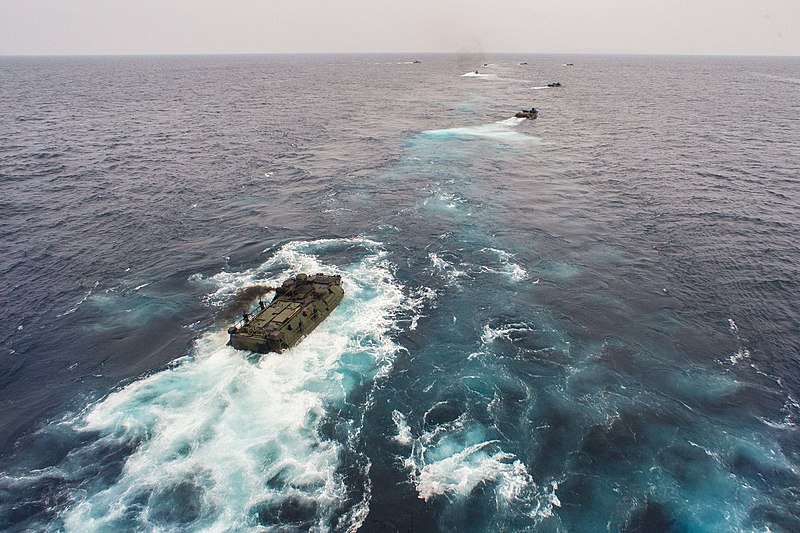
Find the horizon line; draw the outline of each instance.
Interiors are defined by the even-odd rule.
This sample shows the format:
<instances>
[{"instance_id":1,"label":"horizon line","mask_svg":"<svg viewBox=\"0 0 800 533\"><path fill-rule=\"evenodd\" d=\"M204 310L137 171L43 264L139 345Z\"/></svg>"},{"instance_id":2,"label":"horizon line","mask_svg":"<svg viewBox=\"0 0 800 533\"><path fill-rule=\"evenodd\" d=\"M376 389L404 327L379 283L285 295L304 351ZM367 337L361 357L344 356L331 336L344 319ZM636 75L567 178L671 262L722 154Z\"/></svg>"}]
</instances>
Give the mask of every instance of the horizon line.
<instances>
[{"instance_id":1,"label":"horizon line","mask_svg":"<svg viewBox=\"0 0 800 533\"><path fill-rule=\"evenodd\" d=\"M436 52L392 52L378 51L374 52L309 51L303 52L186 52L140 53L0 53L0 57L14 57L18 58L31 57L43 58L52 57L197 57L220 56L243 56L338 55L400 55L404 56L417 55L492 55L553 55L564 56L568 55L581 56L659 56L682 57L746 57L779 58L798 58L800 54L735 53L724 53L720 52L708 53L664 52L558 52L478 51L474 52L460 51Z\"/></svg>"}]
</instances>

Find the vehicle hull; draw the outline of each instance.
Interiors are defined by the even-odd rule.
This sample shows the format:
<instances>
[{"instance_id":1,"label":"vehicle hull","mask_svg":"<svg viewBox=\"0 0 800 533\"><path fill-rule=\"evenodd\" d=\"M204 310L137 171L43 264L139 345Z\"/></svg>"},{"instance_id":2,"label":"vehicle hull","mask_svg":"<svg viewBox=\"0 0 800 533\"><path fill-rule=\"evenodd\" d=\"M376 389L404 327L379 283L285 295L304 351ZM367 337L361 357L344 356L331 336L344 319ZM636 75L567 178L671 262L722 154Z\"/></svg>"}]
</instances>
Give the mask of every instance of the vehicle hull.
<instances>
[{"instance_id":1,"label":"vehicle hull","mask_svg":"<svg viewBox=\"0 0 800 533\"><path fill-rule=\"evenodd\" d=\"M340 276L329 276L321 273L310 277L305 274L299 274L294 278L287 280L277 290L273 300L268 306L261 303L260 309L251 316L245 312L243 321L229 328L230 339L228 344L237 349L261 353L280 352L297 344L325 320L341 301L344 295Z\"/></svg>"}]
</instances>

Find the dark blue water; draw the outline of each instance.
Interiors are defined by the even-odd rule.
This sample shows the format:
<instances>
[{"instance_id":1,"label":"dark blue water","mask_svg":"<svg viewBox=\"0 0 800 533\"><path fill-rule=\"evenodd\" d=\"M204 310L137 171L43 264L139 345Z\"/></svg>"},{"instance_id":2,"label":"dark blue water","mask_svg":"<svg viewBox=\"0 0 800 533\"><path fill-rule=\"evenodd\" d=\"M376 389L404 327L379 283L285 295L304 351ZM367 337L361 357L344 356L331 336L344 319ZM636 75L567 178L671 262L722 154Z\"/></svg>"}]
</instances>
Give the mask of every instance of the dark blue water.
<instances>
[{"instance_id":1,"label":"dark blue water","mask_svg":"<svg viewBox=\"0 0 800 533\"><path fill-rule=\"evenodd\" d=\"M421 65L399 56L254 56L248 57L0 58L0 470L0 529L88 531L152 530L385 531L797 531L800 527L800 244L800 60L793 58L718 58L501 56L423 56ZM302 344L284 353L255 357L226 347L226 308L239 288L256 282L275 283L299 271L341 273L347 295L335 313ZM540 111L536 122L511 117L532 104Z\"/></svg>"}]
</instances>

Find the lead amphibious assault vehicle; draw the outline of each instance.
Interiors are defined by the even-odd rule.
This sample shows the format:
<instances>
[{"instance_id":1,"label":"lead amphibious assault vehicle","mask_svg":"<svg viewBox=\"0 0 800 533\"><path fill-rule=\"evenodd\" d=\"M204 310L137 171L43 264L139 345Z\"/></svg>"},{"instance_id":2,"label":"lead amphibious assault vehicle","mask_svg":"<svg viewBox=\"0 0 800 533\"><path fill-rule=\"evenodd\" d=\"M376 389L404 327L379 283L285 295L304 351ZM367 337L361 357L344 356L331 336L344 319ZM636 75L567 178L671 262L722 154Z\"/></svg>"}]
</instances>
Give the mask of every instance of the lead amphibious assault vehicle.
<instances>
[{"instance_id":1,"label":"lead amphibious assault vehicle","mask_svg":"<svg viewBox=\"0 0 800 533\"><path fill-rule=\"evenodd\" d=\"M319 273L313 276L301 273L285 281L275 291L275 297L269 305L259 302L259 309L251 316L247 313L243 313L243 320L228 329L230 340L228 344L237 349L261 353L280 352L298 343L324 320L341 301L344 295L340 276Z\"/></svg>"}]
</instances>

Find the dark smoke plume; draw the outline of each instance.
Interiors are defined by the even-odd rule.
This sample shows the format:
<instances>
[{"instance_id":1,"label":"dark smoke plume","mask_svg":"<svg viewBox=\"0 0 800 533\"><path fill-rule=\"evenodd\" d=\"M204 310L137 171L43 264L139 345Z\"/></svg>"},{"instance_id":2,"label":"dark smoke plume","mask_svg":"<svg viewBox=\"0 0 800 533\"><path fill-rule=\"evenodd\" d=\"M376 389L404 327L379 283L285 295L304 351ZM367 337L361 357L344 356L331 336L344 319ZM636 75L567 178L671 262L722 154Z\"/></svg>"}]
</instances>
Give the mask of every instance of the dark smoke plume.
<instances>
[{"instance_id":1,"label":"dark smoke plume","mask_svg":"<svg viewBox=\"0 0 800 533\"><path fill-rule=\"evenodd\" d=\"M225 319L231 319L240 317L243 312L250 312L254 306L253 303L265 295L275 290L274 287L266 285L254 285L238 289L235 296L232 301L227 304L220 313L221 317Z\"/></svg>"}]
</instances>

